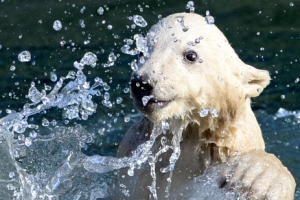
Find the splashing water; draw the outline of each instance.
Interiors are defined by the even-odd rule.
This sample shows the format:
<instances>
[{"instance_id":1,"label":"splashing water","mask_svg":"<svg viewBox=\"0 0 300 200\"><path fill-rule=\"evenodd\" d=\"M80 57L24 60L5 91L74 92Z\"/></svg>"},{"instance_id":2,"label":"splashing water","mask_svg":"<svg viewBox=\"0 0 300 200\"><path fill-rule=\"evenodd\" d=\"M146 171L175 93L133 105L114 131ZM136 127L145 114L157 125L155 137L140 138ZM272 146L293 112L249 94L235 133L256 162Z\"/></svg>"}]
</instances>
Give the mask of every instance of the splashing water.
<instances>
[{"instance_id":1,"label":"splashing water","mask_svg":"<svg viewBox=\"0 0 300 200\"><path fill-rule=\"evenodd\" d=\"M89 52L83 57L79 63L81 67L75 72L71 71L66 77L60 77L52 90L47 94L45 89L41 92L36 88L34 82L31 83L27 96L32 103L25 104L22 111L16 112L12 112L5 117L0 119L0 143L1 157L2 161L0 165L3 174L9 174L8 179L3 178L2 182L4 186L6 182L8 187L4 187L0 186L0 196L5 199L9 199L13 196L17 199L57 199L58 197L63 199L70 198L75 199L83 195L88 196L92 195L95 198L102 198L108 195L109 188L105 176L95 174L91 177L91 173L85 170L83 164L87 157L80 150L93 141L92 135L84 130L79 124L73 127L56 126L56 120L50 121L44 117L41 124L46 128L51 129L51 133L47 135L42 135L36 132L38 125L28 123L28 117L43 112L51 108L58 108L63 109L63 117L70 119L76 118L85 120L96 111L97 104L92 101L92 96L99 94L96 88L104 85L100 78L95 78L95 82L91 87L82 71L85 65L96 66L97 57L94 54ZM27 129L35 129L31 131L27 131Z\"/></svg>"}]
</instances>

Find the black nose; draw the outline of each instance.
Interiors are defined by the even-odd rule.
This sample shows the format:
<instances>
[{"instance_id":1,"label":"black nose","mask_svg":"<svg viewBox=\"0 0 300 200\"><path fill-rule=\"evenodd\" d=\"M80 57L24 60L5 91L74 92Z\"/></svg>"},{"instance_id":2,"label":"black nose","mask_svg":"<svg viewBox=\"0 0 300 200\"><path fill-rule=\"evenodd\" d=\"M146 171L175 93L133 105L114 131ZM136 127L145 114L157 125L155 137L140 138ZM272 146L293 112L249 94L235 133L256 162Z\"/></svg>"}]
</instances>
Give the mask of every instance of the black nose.
<instances>
[{"instance_id":1,"label":"black nose","mask_svg":"<svg viewBox=\"0 0 300 200\"><path fill-rule=\"evenodd\" d=\"M145 80L144 82L142 77L134 76L133 75L131 82L131 87L132 95L136 98L141 99L145 96L150 96L153 89L153 87L147 82Z\"/></svg>"}]
</instances>

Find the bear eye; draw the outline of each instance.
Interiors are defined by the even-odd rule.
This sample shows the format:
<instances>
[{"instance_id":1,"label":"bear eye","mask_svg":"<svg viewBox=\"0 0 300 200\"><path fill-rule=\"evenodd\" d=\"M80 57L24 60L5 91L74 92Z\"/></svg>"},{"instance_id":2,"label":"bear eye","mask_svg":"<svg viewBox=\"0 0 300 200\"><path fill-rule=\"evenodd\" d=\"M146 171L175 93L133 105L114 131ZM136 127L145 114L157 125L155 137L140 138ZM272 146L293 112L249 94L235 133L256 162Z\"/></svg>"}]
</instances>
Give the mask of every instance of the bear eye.
<instances>
[{"instance_id":1,"label":"bear eye","mask_svg":"<svg viewBox=\"0 0 300 200\"><path fill-rule=\"evenodd\" d=\"M186 51L184 54L185 61L186 60L189 62L195 62L197 60L198 56L196 52L191 50L190 51Z\"/></svg>"}]
</instances>

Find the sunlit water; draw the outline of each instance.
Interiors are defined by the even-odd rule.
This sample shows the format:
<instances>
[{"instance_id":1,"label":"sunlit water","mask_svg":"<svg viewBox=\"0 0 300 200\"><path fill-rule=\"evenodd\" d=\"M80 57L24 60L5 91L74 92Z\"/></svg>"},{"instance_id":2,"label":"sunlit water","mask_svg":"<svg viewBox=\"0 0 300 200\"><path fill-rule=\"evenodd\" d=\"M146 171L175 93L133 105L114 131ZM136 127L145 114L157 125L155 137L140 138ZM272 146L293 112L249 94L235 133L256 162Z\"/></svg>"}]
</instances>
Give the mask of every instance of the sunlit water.
<instances>
[{"instance_id":1,"label":"sunlit water","mask_svg":"<svg viewBox=\"0 0 300 200\"><path fill-rule=\"evenodd\" d=\"M116 175L116 170L123 168L128 168L128 176L134 175L134 171L139 169L142 164L148 162L151 168L152 183L149 188L155 200L156 196L155 187L156 183L155 164L159 155L172 148L173 152L169 160L170 165L160 170L165 173L173 170L180 153L179 143L181 139L181 129L173 135L172 145L167 145L161 140L162 149L158 152L151 152L150 150L156 138L170 127L168 123L157 124L151 136L150 140L138 147L131 157L118 159L112 156L115 150L97 155L89 156L89 147L100 143L93 133L79 124L85 122L100 109L111 109L115 103L121 105L123 100L119 96L115 101L110 98L110 86L99 77L95 76L92 82L88 82L85 74L89 67L95 67L98 57L92 52L87 52L80 61L74 61L74 68L63 77L59 77L54 71L50 75L50 80L56 83L54 87L45 86L44 90L38 90L36 86L37 79L32 80L27 94L28 102L22 102L23 106L19 112L7 110L7 115L0 120L0 152L2 161L0 165L0 195L2 199L93 199L110 197L113 191L112 182ZM294 173L298 171L299 157L299 132L300 112L281 109L274 115L267 114L263 111L257 111L256 114L261 125L267 145L267 150L273 152L282 157L284 162L299 180L299 175ZM147 51L144 37L140 34L136 34L131 38L125 39L121 51L126 54L135 55L142 51L147 57ZM189 189L196 187L206 188L212 191L218 191L216 185L211 184L216 177L213 172L211 177L195 180L196 185L189 185ZM147 23L142 15L133 15L127 19L132 20L131 28L142 27L147 27ZM103 65L104 69L114 66L119 54L111 52ZM186 192L186 188L178 190L185 198L192 198L201 195L205 198L210 197L212 193L200 194ZM29 62L32 56L28 50L19 53L17 57L20 62ZM201 118L211 113L215 118L219 115L212 107L198 111ZM58 31L63 30L64 26L59 20L53 20L53 30ZM110 144L119 142L114 136L102 135L103 144L106 137ZM190 13L195 11L194 2L189 1L185 7ZM214 19L207 10L206 18L207 24L214 24ZM134 59L129 65L133 71L137 70L137 60ZM102 16L107 10L104 6L98 8L97 13ZM189 30L182 19L178 19L184 32ZM127 122L132 118L138 118L137 115L128 115L121 119ZM110 124L104 118L97 125L101 134L101 124ZM59 120L47 120L53 114L62 116ZM37 124L30 116L42 117L41 123ZM114 129L125 134L126 130L121 127L113 127L109 126ZM101 102L95 102L92 98L96 96L104 97ZM143 99L144 106L153 97L149 96ZM300 191L298 187L295 197L299 199ZM86 23L82 20L79 25L84 28ZM75 125L68 125L71 120L76 121ZM112 30L114 25L108 25L107 29ZM62 40L61 45L65 45L66 41ZM128 88L124 92L128 95ZM143 58L138 61L143 63ZM11 67L12 72L16 68ZM85 43L90 43L87 39Z\"/></svg>"}]
</instances>

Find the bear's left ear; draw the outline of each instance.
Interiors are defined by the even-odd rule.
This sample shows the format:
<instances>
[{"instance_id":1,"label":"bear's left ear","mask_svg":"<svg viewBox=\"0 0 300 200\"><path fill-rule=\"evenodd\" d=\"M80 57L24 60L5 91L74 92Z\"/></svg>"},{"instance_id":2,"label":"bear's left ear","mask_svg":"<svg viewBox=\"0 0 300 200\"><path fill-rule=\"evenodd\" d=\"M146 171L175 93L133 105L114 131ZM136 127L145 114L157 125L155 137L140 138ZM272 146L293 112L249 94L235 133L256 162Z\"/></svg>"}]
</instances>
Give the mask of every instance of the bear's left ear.
<instances>
[{"instance_id":1,"label":"bear's left ear","mask_svg":"<svg viewBox=\"0 0 300 200\"><path fill-rule=\"evenodd\" d=\"M269 84L270 80L269 72L265 70L260 70L253 67L249 65L245 65L245 69L246 68L243 74L243 79L246 97L256 97L260 95L260 94L267 85Z\"/></svg>"}]
</instances>

